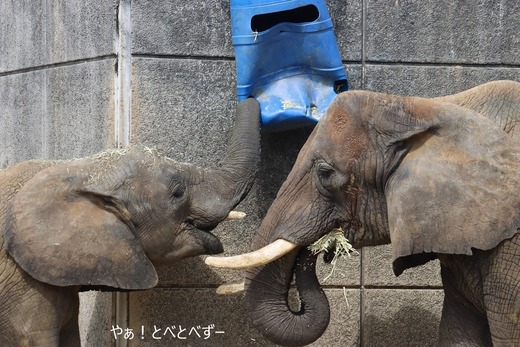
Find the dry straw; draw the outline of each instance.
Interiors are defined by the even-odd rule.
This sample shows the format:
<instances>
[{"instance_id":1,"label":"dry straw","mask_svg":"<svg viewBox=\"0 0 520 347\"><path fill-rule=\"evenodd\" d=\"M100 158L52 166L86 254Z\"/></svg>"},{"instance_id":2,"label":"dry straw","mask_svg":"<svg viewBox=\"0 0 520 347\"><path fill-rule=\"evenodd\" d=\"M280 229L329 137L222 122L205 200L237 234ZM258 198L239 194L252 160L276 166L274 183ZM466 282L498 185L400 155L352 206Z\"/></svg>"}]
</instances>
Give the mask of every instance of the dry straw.
<instances>
[{"instance_id":1,"label":"dry straw","mask_svg":"<svg viewBox=\"0 0 520 347\"><path fill-rule=\"evenodd\" d=\"M332 269L328 276L325 277L323 281L325 281L330 278L336 269L336 266L340 258L344 258L346 256L350 257L352 255L350 254L359 255L359 254L352 246L348 241L348 239L344 235L344 231L340 228L335 228L330 232L319 239L309 246L308 248L313 254L317 254L323 252L327 253L331 251L334 251L334 256L331 262L332 266Z\"/></svg>"}]
</instances>

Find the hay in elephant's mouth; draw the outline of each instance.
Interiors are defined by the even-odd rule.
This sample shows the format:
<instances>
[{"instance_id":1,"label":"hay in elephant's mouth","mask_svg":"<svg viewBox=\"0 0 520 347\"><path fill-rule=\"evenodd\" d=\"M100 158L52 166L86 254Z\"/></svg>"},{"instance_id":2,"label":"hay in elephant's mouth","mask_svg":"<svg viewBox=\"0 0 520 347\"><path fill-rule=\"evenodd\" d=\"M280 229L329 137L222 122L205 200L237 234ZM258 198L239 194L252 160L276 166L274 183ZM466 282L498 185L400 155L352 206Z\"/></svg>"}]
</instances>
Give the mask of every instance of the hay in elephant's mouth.
<instances>
[{"instance_id":1,"label":"hay in elephant's mouth","mask_svg":"<svg viewBox=\"0 0 520 347\"><path fill-rule=\"evenodd\" d=\"M327 255L330 251L334 253L332 260L330 262L333 266L331 271L328 276L325 277L323 281L325 281L330 278L336 269L337 264L339 259L348 256L349 258L352 254L355 255L360 255L352 246L348 241L348 239L344 235L344 231L340 228L336 228L307 247L313 254L324 253Z\"/></svg>"}]
</instances>

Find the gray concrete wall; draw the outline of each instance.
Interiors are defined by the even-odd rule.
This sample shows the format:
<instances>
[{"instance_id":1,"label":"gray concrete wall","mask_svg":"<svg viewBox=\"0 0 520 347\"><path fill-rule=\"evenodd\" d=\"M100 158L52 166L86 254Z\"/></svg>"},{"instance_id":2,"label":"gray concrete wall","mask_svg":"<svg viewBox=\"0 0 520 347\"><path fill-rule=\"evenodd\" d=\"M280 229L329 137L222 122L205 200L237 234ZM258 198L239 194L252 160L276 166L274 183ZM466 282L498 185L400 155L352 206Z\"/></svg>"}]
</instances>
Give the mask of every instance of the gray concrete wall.
<instances>
[{"instance_id":1,"label":"gray concrete wall","mask_svg":"<svg viewBox=\"0 0 520 347\"><path fill-rule=\"evenodd\" d=\"M157 147L173 158L206 166L216 165L224 151L231 128L235 99L235 75L227 0L155 1L133 0L107 1L22 0L0 1L0 168L30 158L66 158L84 156L108 147L139 143ZM470 2L464 1L356 0L350 1L328 0L327 4L334 23L340 49L353 88L409 95L436 96L460 91L487 81L502 79L520 80L520 3L506 0ZM116 295L92 292L82 296L81 328L83 345L90 346L272 346L250 326L245 314L242 296L216 297L214 288L223 282L241 280L241 272L217 271L206 267L200 257L159 269L161 284L154 290ZM435 344L443 297L437 263L410 270L398 278L392 275L389 246L362 249L360 256L345 261L335 275L323 284L332 306L332 324L315 346L430 346ZM249 215L243 222L222 224L216 231L231 255L248 250L251 238L310 131L303 129L281 134L266 134L262 140L262 168L252 191L239 208ZM208 340L191 335L185 340L173 339L166 328L200 328L210 326L225 333L211 335ZM114 325L134 330L134 339L115 338L110 331ZM320 277L324 278L331 268L320 264Z\"/></svg>"}]
</instances>

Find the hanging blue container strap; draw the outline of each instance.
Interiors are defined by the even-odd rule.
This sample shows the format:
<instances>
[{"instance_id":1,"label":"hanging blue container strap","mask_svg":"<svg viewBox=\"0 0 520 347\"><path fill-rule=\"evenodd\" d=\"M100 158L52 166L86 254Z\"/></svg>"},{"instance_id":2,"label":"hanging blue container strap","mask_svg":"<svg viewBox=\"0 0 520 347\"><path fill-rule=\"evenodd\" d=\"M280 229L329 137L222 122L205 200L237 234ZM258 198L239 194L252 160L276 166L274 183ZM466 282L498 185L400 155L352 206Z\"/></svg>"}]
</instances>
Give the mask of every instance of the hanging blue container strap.
<instances>
[{"instance_id":1,"label":"hanging blue container strap","mask_svg":"<svg viewBox=\"0 0 520 347\"><path fill-rule=\"evenodd\" d=\"M283 130L317 122L337 93L349 89L346 75L337 46L331 21L324 0L231 0L232 41L235 49L237 78L237 91L239 102L251 96L260 102L263 128L269 130Z\"/></svg>"}]
</instances>

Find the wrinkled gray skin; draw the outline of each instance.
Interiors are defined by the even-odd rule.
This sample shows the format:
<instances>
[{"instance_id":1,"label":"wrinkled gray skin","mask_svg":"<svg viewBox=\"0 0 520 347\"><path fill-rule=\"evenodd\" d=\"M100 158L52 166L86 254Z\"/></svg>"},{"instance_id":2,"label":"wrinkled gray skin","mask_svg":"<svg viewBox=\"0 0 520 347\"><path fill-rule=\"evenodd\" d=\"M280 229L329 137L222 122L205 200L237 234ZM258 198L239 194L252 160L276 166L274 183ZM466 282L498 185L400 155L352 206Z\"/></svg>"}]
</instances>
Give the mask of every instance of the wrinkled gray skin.
<instances>
[{"instance_id":1,"label":"wrinkled gray skin","mask_svg":"<svg viewBox=\"0 0 520 347\"><path fill-rule=\"evenodd\" d=\"M398 275L408 268L421 265L435 258L440 260L445 297L440 328L439 346L520 346L520 217L520 132L515 127L520 121L520 83L501 81L486 84L456 95L433 99L402 97L363 91L344 92L336 98L303 147L292 170L278 193L254 239L252 249L258 249L278 239L284 239L298 244L301 248L275 261L246 273L246 305L253 323L266 337L279 344L290 346L309 344L320 337L329 324L329 305L314 273L315 259L305 251L306 247L334 228L341 227L355 248L392 243L394 273ZM287 305L287 292L294 273L302 307L301 312L292 312Z\"/></svg>"},{"instance_id":2,"label":"wrinkled gray skin","mask_svg":"<svg viewBox=\"0 0 520 347\"><path fill-rule=\"evenodd\" d=\"M86 286L102 286L128 290L151 288L157 284L157 275L153 264L170 263L183 258L204 254L222 253L221 242L210 233L245 196L252 184L259 160L259 105L253 98L239 104L235 126L226 158L219 169L202 169L189 164L178 163L144 147L107 151L87 158L61 162L35 161L24 162L0 171L0 225L2 245L0 252L0 346L79 346L78 313L78 292Z\"/></svg>"}]
</instances>

